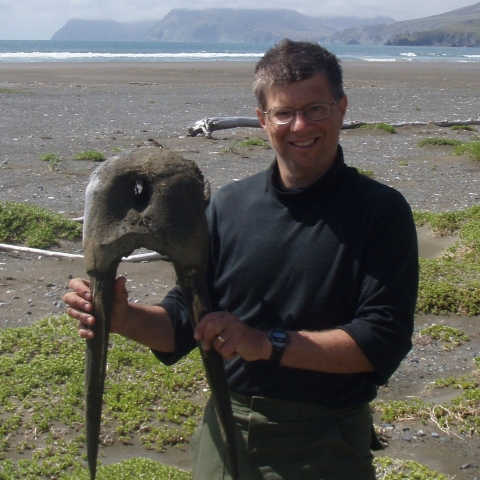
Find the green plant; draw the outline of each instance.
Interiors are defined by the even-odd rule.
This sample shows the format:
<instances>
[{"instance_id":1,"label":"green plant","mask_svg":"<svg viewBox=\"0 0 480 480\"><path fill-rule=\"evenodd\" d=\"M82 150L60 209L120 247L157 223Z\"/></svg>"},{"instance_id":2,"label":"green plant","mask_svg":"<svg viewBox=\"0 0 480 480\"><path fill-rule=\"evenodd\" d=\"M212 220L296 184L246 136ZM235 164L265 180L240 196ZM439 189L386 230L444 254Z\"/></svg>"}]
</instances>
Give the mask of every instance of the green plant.
<instances>
[{"instance_id":1,"label":"green plant","mask_svg":"<svg viewBox=\"0 0 480 480\"><path fill-rule=\"evenodd\" d=\"M235 142L234 147L239 148L246 148L255 146L259 146L267 148L271 148L269 144L265 141L263 139L257 138L251 138L253 139L248 139L241 141Z\"/></svg>"},{"instance_id":2,"label":"green plant","mask_svg":"<svg viewBox=\"0 0 480 480\"><path fill-rule=\"evenodd\" d=\"M474 206L464 210L436 213L432 212L418 211L413 212L416 225L421 226L427 224L436 235L446 235L457 234L460 240L445 249L441 257L436 259L420 259L420 279L417 303L417 310L422 312L440 314L451 312L469 315L480 315L480 281L478 277L480 266L480 206Z\"/></svg>"},{"instance_id":3,"label":"green plant","mask_svg":"<svg viewBox=\"0 0 480 480\"><path fill-rule=\"evenodd\" d=\"M374 464L376 468L376 476L377 480L449 480L449 477L432 470L426 466L414 461L394 459L387 457L379 457L374 459Z\"/></svg>"},{"instance_id":4,"label":"green plant","mask_svg":"<svg viewBox=\"0 0 480 480\"><path fill-rule=\"evenodd\" d=\"M21 93L17 91L9 88L4 87L0 87L0 94L6 94Z\"/></svg>"},{"instance_id":5,"label":"green plant","mask_svg":"<svg viewBox=\"0 0 480 480\"><path fill-rule=\"evenodd\" d=\"M0 467L0 479L36 479L62 478L87 479L82 447L85 439L83 421L84 395L84 342L79 339L74 322L66 316L41 320L30 327L0 329L0 446L0 455L11 457ZM102 443L105 447L113 443L137 443L147 449L163 450L166 445L184 444L191 435L205 403L205 381L199 354L194 352L173 367L165 367L145 348L121 337L112 335L110 344L109 367L104 398L105 402L101 436ZM145 464L145 459L134 459L125 464L100 468L98 479L128 478L183 479L190 478L189 473L155 464ZM18 452L32 451L28 458L18 457ZM156 472L156 476L143 476L148 468ZM1 476L9 471L7 478Z\"/></svg>"},{"instance_id":6,"label":"green plant","mask_svg":"<svg viewBox=\"0 0 480 480\"><path fill-rule=\"evenodd\" d=\"M475 161L480 161L480 142L473 142L469 143L464 143L455 147L454 155L466 155Z\"/></svg>"},{"instance_id":7,"label":"green plant","mask_svg":"<svg viewBox=\"0 0 480 480\"><path fill-rule=\"evenodd\" d=\"M97 151L86 151L76 154L73 158L73 160L86 160L96 162L101 162L105 160L105 156L101 153Z\"/></svg>"},{"instance_id":8,"label":"green plant","mask_svg":"<svg viewBox=\"0 0 480 480\"><path fill-rule=\"evenodd\" d=\"M454 131L460 131L458 130L465 131L476 131L478 130L474 127L469 125L454 125L449 128Z\"/></svg>"},{"instance_id":9,"label":"green plant","mask_svg":"<svg viewBox=\"0 0 480 480\"><path fill-rule=\"evenodd\" d=\"M397 133L394 127L388 124L384 123L365 123L354 127L355 128L362 129L377 130L381 130L391 134L395 134Z\"/></svg>"},{"instance_id":10,"label":"green plant","mask_svg":"<svg viewBox=\"0 0 480 480\"><path fill-rule=\"evenodd\" d=\"M469 337L458 329L449 326L443 325L432 325L420 331L420 336L427 336L435 340L439 340L449 345L449 348L455 346L461 345L462 342L469 341Z\"/></svg>"},{"instance_id":11,"label":"green plant","mask_svg":"<svg viewBox=\"0 0 480 480\"><path fill-rule=\"evenodd\" d=\"M434 138L430 137L422 140L418 142L418 147L422 147L426 145L452 146L457 146L462 144L463 142L459 141L459 140L440 138Z\"/></svg>"},{"instance_id":12,"label":"green plant","mask_svg":"<svg viewBox=\"0 0 480 480\"><path fill-rule=\"evenodd\" d=\"M407 166L409 165L407 161L403 160L402 160L398 162L398 165L401 166Z\"/></svg>"},{"instance_id":13,"label":"green plant","mask_svg":"<svg viewBox=\"0 0 480 480\"><path fill-rule=\"evenodd\" d=\"M365 170L356 168L359 173L368 177L372 177L374 176L374 172L371 170Z\"/></svg>"},{"instance_id":14,"label":"green plant","mask_svg":"<svg viewBox=\"0 0 480 480\"><path fill-rule=\"evenodd\" d=\"M52 246L57 244L59 238L72 239L78 238L81 234L83 228L77 223L67 219L61 215L49 211L32 205L28 205L11 202L0 202L0 242L25 243L28 247L43 248Z\"/></svg>"},{"instance_id":15,"label":"green plant","mask_svg":"<svg viewBox=\"0 0 480 480\"><path fill-rule=\"evenodd\" d=\"M55 171L57 168L61 163L62 162L61 157L54 153L45 153L47 154L43 154L40 158L41 161L45 161L49 163L49 166L50 170Z\"/></svg>"}]
</instances>

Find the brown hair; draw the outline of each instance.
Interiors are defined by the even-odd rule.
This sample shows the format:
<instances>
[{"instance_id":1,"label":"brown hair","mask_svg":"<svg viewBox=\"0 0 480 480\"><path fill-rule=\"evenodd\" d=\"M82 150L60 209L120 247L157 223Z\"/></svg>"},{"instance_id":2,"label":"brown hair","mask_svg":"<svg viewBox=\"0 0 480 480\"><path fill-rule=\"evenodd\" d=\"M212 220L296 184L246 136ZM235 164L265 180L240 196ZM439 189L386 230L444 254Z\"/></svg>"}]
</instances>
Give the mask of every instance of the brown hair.
<instances>
[{"instance_id":1,"label":"brown hair","mask_svg":"<svg viewBox=\"0 0 480 480\"><path fill-rule=\"evenodd\" d=\"M332 93L336 99L344 97L342 69L336 56L316 43L294 41L285 38L282 42L269 49L256 65L253 85L258 107L266 108L266 90L273 85L284 85L308 79L317 73L325 73Z\"/></svg>"}]
</instances>

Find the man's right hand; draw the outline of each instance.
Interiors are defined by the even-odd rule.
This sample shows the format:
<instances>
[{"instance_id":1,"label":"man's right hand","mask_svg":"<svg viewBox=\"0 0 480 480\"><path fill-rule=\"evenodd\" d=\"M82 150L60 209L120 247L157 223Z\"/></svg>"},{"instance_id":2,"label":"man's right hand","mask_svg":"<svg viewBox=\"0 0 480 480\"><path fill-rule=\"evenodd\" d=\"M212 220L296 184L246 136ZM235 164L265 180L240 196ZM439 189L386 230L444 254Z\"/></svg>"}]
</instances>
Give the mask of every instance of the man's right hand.
<instances>
[{"instance_id":1,"label":"man's right hand","mask_svg":"<svg viewBox=\"0 0 480 480\"><path fill-rule=\"evenodd\" d=\"M89 281L81 278L75 278L70 281L69 286L72 290L64 295L63 300L67 307L67 314L78 321L79 334L82 338L89 339L93 339L94 333L91 328L95 323L95 318L91 315L92 309L92 297ZM121 323L126 320L128 307L128 294L125 286L126 282L125 277L118 277L115 284L115 289L114 304L110 332L115 333L121 330Z\"/></svg>"}]
</instances>

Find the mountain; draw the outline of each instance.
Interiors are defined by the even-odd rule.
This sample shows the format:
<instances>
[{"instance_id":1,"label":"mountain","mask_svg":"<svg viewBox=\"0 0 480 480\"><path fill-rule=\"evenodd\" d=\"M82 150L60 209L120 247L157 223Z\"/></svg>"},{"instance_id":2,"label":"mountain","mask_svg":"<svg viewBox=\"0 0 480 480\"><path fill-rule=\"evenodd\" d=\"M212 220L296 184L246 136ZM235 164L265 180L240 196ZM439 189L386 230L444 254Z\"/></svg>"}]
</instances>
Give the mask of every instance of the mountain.
<instances>
[{"instance_id":1,"label":"mountain","mask_svg":"<svg viewBox=\"0 0 480 480\"><path fill-rule=\"evenodd\" d=\"M134 23L122 23L109 20L97 21L76 19L70 20L52 36L52 40L121 40L126 41L139 40L189 42L250 42L273 43L287 37L297 40L308 40L332 43L355 44L417 45L480 46L480 3L441 14L419 19L398 22L390 17L363 18L359 17L309 17L293 10L279 9L230 9L226 8L193 10L187 9L172 9L161 21L149 21Z\"/></svg>"},{"instance_id":2,"label":"mountain","mask_svg":"<svg viewBox=\"0 0 480 480\"><path fill-rule=\"evenodd\" d=\"M144 40L148 33L158 21L146 21L134 23L122 23L111 20L93 20L71 19L52 36L51 40L57 40L64 41L68 40L77 41L87 40L96 41L137 41Z\"/></svg>"},{"instance_id":3,"label":"mountain","mask_svg":"<svg viewBox=\"0 0 480 480\"><path fill-rule=\"evenodd\" d=\"M324 25L332 28L338 31L350 28L366 25L376 25L380 24L393 23L397 21L391 17L386 16L366 17L360 17L350 16L346 17L336 16L332 16L330 17L321 17L321 21Z\"/></svg>"},{"instance_id":4,"label":"mountain","mask_svg":"<svg viewBox=\"0 0 480 480\"><path fill-rule=\"evenodd\" d=\"M365 44L410 45L434 45L457 46L467 46L480 47L480 2L473 5L454 10L443 14L418 19L378 25L367 25L346 29L331 36L330 42L350 44L356 43Z\"/></svg>"},{"instance_id":5,"label":"mountain","mask_svg":"<svg viewBox=\"0 0 480 480\"><path fill-rule=\"evenodd\" d=\"M364 18L360 17L332 17L318 18L305 16L293 10L279 9L230 9L224 8L195 10L183 9L173 9L160 21L129 23L122 23L109 20L98 21L74 19L70 20L52 36L51 40L121 40L125 41L140 40L190 42L253 42L272 43L286 37L299 40L325 41L338 30L350 27L395 21L389 17Z\"/></svg>"},{"instance_id":6,"label":"mountain","mask_svg":"<svg viewBox=\"0 0 480 480\"><path fill-rule=\"evenodd\" d=\"M177 41L236 42L257 42L268 43L277 41L285 37L298 40L318 40L328 37L336 31L332 28L323 25L320 19L309 17L292 10L280 9L232 9L222 8L216 9L210 8L200 10L174 9L155 25L150 33L153 39L161 41Z\"/></svg>"}]
</instances>

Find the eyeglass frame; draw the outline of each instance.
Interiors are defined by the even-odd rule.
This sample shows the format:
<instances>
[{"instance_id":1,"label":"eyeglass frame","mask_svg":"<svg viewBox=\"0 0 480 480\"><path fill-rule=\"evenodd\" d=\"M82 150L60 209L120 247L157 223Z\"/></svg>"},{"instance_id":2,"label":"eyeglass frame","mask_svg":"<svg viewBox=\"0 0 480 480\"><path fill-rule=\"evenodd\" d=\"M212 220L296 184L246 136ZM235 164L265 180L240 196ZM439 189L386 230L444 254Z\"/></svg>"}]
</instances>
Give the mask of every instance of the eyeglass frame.
<instances>
[{"instance_id":1,"label":"eyeglass frame","mask_svg":"<svg viewBox=\"0 0 480 480\"><path fill-rule=\"evenodd\" d=\"M339 99L337 98L334 102L330 104L327 102L318 102L310 105L310 106L321 104L328 105L329 109L328 115L320 119L312 119L307 115L305 111L309 106L303 108L295 109L291 107L273 107L267 111L262 111L263 114L267 116L270 122L275 125L280 125L282 126L290 124L294 119L297 111L302 111L303 115L310 121L316 122L325 120L327 118L331 115L331 111L332 107L336 105ZM293 114L291 119L287 122L283 123L278 123L274 122L271 118L270 113L273 109L279 109L283 108L291 110Z\"/></svg>"}]
</instances>

